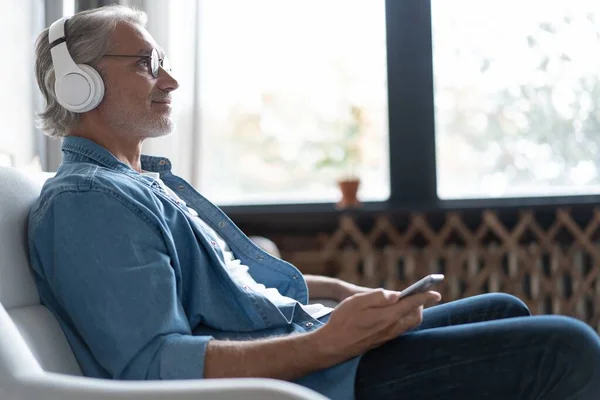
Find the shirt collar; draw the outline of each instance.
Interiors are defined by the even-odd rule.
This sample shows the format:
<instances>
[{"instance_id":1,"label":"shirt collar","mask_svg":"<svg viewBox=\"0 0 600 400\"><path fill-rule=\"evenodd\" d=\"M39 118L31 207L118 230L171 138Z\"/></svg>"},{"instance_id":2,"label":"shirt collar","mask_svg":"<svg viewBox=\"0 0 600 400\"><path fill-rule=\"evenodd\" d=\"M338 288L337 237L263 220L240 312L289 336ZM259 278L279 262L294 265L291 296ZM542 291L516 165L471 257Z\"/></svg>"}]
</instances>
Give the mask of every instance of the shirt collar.
<instances>
[{"instance_id":1,"label":"shirt collar","mask_svg":"<svg viewBox=\"0 0 600 400\"><path fill-rule=\"evenodd\" d=\"M63 157L65 161L83 161L86 159L90 159L103 166L112 169L130 173L132 172L137 173L128 165L122 162L105 148L86 138L75 136L64 137L62 145ZM160 173L170 171L172 166L170 161L164 157L158 157L146 155L141 155L141 166L143 170Z\"/></svg>"}]
</instances>

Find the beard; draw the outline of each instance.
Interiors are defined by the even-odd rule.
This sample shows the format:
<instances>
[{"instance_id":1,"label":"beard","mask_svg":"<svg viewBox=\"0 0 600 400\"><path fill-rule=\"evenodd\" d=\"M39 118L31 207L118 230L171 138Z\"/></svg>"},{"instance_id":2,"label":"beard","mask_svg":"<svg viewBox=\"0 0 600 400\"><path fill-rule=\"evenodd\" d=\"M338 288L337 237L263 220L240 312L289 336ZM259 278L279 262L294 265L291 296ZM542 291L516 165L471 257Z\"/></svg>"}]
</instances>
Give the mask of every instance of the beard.
<instances>
[{"instance_id":1,"label":"beard","mask_svg":"<svg viewBox=\"0 0 600 400\"><path fill-rule=\"evenodd\" d=\"M173 130L175 125L170 116L172 110L157 110L157 105L151 101L163 101L170 96L166 94L156 94L150 98L152 99L140 98L133 101L130 99L125 100L125 96L120 96L106 102L102 112L104 119L113 130L129 136L144 138L153 138L169 135Z\"/></svg>"}]
</instances>

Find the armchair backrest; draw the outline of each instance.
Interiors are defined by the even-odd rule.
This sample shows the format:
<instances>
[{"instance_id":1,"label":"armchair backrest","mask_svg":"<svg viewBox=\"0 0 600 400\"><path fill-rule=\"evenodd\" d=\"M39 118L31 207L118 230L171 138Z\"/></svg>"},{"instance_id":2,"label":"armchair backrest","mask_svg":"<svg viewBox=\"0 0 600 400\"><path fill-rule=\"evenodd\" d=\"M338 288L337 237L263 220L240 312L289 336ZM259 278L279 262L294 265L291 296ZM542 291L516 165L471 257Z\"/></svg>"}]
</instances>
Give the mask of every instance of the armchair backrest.
<instances>
[{"instance_id":1,"label":"armchair backrest","mask_svg":"<svg viewBox=\"0 0 600 400\"><path fill-rule=\"evenodd\" d=\"M56 319L47 308L41 305L28 259L27 234L27 221L30 208L39 196L43 184L51 174L43 173L26 173L14 168L0 167L0 388L9 386L11 379L24 372L30 372L40 369L45 371L63 373L73 375L81 375L81 371L72 351Z\"/></svg>"}]
</instances>

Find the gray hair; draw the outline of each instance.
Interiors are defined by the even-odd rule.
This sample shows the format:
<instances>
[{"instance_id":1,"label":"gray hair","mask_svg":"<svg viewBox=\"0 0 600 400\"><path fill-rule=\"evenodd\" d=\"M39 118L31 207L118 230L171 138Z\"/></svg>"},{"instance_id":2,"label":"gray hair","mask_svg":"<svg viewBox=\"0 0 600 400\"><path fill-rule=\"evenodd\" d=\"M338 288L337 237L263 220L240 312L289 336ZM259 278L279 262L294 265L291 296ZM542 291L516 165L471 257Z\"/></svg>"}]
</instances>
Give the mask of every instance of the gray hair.
<instances>
[{"instance_id":1,"label":"gray hair","mask_svg":"<svg viewBox=\"0 0 600 400\"><path fill-rule=\"evenodd\" d=\"M102 57L109 50L114 31L118 23L124 22L145 26L147 21L147 15L142 11L121 5L111 5L78 13L69 18L66 28L66 44L70 54L76 64L87 64L95 68ZM58 103L54 90L55 76L48 40L49 28L45 28L36 40L36 54L35 71L37 83L45 99L46 104L44 110L38 114L37 125L47 136L56 137L66 136L69 130L76 125L80 114L69 111Z\"/></svg>"}]
</instances>

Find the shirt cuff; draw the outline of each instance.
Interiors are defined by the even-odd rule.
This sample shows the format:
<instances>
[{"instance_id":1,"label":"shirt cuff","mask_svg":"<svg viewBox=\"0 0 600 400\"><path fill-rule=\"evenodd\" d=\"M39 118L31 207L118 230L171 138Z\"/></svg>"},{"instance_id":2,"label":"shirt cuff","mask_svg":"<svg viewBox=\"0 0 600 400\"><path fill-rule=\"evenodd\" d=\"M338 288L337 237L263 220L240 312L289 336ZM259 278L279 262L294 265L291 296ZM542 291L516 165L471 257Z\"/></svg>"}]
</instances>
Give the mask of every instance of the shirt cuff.
<instances>
[{"instance_id":1,"label":"shirt cuff","mask_svg":"<svg viewBox=\"0 0 600 400\"><path fill-rule=\"evenodd\" d=\"M169 380L180 379L204 379L204 364L207 346L209 341L214 338L210 336L172 335L167 337L164 344L159 351L159 379Z\"/></svg>"}]
</instances>

